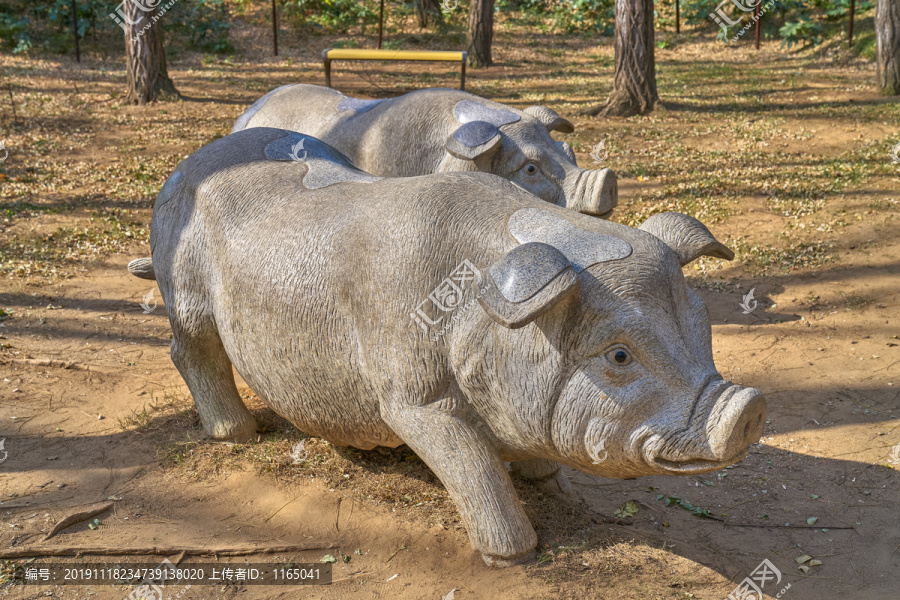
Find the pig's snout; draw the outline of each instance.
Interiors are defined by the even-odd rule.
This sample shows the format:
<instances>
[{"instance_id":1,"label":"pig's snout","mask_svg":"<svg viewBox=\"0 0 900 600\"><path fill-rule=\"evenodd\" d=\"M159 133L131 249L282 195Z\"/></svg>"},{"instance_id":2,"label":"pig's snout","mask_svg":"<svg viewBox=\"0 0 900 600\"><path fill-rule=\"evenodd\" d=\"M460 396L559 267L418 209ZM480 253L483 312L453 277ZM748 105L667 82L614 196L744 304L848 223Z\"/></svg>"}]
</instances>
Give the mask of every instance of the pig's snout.
<instances>
[{"instance_id":1,"label":"pig's snout","mask_svg":"<svg viewBox=\"0 0 900 600\"><path fill-rule=\"evenodd\" d=\"M581 170L576 179L574 185L566 192L566 207L576 211L595 216L608 217L618 203L617 177L612 170L606 168L599 170Z\"/></svg>"},{"instance_id":2,"label":"pig's snout","mask_svg":"<svg viewBox=\"0 0 900 600\"><path fill-rule=\"evenodd\" d=\"M760 438L765 424L766 402L761 392L753 388L745 388L719 380L710 383L697 411L684 431L667 440L661 436L653 436L647 441L648 461L667 472L681 474L701 473L723 468L742 459L750 445L757 442Z\"/></svg>"},{"instance_id":3,"label":"pig's snout","mask_svg":"<svg viewBox=\"0 0 900 600\"><path fill-rule=\"evenodd\" d=\"M766 399L759 390L752 388L741 388L733 393L719 419L719 423L713 423L709 436L709 448L712 460L723 461L734 460L742 455L750 445L759 441L764 427L766 414Z\"/></svg>"}]
</instances>

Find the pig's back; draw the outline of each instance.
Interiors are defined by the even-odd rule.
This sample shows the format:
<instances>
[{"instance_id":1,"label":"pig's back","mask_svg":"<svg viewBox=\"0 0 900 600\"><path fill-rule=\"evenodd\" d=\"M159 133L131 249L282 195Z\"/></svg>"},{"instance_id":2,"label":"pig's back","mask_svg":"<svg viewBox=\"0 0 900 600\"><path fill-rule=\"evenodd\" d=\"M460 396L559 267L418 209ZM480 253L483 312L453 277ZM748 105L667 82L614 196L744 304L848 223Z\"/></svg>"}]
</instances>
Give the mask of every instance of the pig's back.
<instances>
[{"instance_id":1,"label":"pig's back","mask_svg":"<svg viewBox=\"0 0 900 600\"><path fill-rule=\"evenodd\" d=\"M324 140L328 133L353 113L337 110L339 104L346 97L336 90L308 84L296 84L282 86L271 91L259 99L238 118L232 132L248 128L278 128L312 135Z\"/></svg>"}]
</instances>

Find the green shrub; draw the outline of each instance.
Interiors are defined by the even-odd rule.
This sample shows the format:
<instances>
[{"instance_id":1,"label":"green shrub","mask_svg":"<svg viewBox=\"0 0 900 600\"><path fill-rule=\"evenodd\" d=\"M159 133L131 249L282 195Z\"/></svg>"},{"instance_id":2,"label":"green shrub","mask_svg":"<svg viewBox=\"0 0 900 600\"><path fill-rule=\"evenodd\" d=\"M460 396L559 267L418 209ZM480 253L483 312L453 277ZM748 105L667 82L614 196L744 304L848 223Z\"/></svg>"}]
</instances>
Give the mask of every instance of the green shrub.
<instances>
[{"instance_id":1,"label":"green shrub","mask_svg":"<svg viewBox=\"0 0 900 600\"><path fill-rule=\"evenodd\" d=\"M836 24L848 19L850 0L775 0L774 5L768 9L762 17L761 26L765 37L782 39L782 46L791 47L796 44L821 44L825 33L825 24L830 23ZM709 17L716 10L722 0L686 0L682 5L682 17L687 24L699 24L708 23L710 27L719 29L718 39L729 40L747 24L752 22L752 13L739 10L731 1L724 5L722 10L730 20L739 20L738 25L730 26L726 32ZM857 14L870 10L875 4L870 0L864 0L856 4ZM752 0L742 0L745 6L752 6ZM769 0L761 0L761 7L767 6Z\"/></svg>"},{"instance_id":2,"label":"green shrub","mask_svg":"<svg viewBox=\"0 0 900 600\"><path fill-rule=\"evenodd\" d=\"M166 22L166 31L173 34L190 49L216 53L229 53L235 50L228 38L228 34L231 26L227 10L223 0L179 0L171 11L178 9L177 17Z\"/></svg>"},{"instance_id":3,"label":"green shrub","mask_svg":"<svg viewBox=\"0 0 900 600\"><path fill-rule=\"evenodd\" d=\"M817 45L821 43L822 39L821 35L824 30L821 25L813 21L808 14L799 14L796 21L785 22L779 30L782 41L782 47L786 46L790 49L794 44L801 43L810 43Z\"/></svg>"},{"instance_id":4,"label":"green shrub","mask_svg":"<svg viewBox=\"0 0 900 600\"><path fill-rule=\"evenodd\" d=\"M29 21L28 17L22 16L17 16L0 12L0 46L11 48L13 53L19 53L24 51L32 46L31 39L28 34Z\"/></svg>"},{"instance_id":5,"label":"green shrub","mask_svg":"<svg viewBox=\"0 0 900 600\"><path fill-rule=\"evenodd\" d=\"M374 0L366 0L364 4L356 0L290 0L285 3L285 15L295 20L301 25L311 25L324 31L346 33L350 27L367 25L377 23L378 15L378 6Z\"/></svg>"},{"instance_id":6,"label":"green shrub","mask_svg":"<svg viewBox=\"0 0 900 600\"><path fill-rule=\"evenodd\" d=\"M594 32L604 35L612 35L614 31L614 21L615 17L614 6L614 0L561 0L554 5L552 12L556 26L568 32Z\"/></svg>"},{"instance_id":7,"label":"green shrub","mask_svg":"<svg viewBox=\"0 0 900 600\"><path fill-rule=\"evenodd\" d=\"M71 0L48 0L36 3L23 0L8 0L0 5L0 46L19 53L33 46L40 46L54 53L65 54L74 52L72 6ZM234 49L227 38L230 27L229 16L224 0L178 0L160 20L165 30L167 44L210 52L228 52ZM124 38L120 27L109 16L118 6L116 0L97 2L81 0L77 4L79 37L84 48L90 44L121 45Z\"/></svg>"}]
</instances>

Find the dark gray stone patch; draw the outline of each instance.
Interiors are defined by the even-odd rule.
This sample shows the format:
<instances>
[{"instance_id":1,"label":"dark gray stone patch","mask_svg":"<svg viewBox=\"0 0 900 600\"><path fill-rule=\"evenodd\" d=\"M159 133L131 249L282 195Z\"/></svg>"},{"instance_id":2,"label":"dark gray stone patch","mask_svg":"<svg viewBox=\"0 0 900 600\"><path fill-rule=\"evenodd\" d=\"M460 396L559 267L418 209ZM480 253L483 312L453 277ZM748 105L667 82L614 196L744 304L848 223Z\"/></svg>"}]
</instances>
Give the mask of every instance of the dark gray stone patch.
<instances>
[{"instance_id":1,"label":"dark gray stone patch","mask_svg":"<svg viewBox=\"0 0 900 600\"><path fill-rule=\"evenodd\" d=\"M483 121L498 127L519 121L521 117L515 113L508 110L489 107L477 101L464 100L457 103L454 109L454 115L457 121L461 123L467 123L475 121Z\"/></svg>"},{"instance_id":2,"label":"dark gray stone patch","mask_svg":"<svg viewBox=\"0 0 900 600\"><path fill-rule=\"evenodd\" d=\"M460 127L453 133L453 137L462 144L468 148L474 148L483 144L491 140L498 132L497 127L489 123L482 121L473 121L465 124Z\"/></svg>"},{"instance_id":3,"label":"dark gray stone patch","mask_svg":"<svg viewBox=\"0 0 900 600\"><path fill-rule=\"evenodd\" d=\"M265 148L265 154L268 159L277 161L304 162L309 168L301 183L308 189L319 189L338 183L347 181L372 182L380 179L358 169L341 153L314 137L292 132L282 138L270 142Z\"/></svg>"},{"instance_id":4,"label":"dark gray stone patch","mask_svg":"<svg viewBox=\"0 0 900 600\"><path fill-rule=\"evenodd\" d=\"M532 243L519 246L508 253L503 259L492 266L490 272L496 286L503 296L511 302L520 303L534 296L560 273L571 266L566 257L558 249L546 244Z\"/></svg>"},{"instance_id":5,"label":"dark gray stone patch","mask_svg":"<svg viewBox=\"0 0 900 600\"><path fill-rule=\"evenodd\" d=\"M540 242L556 247L566 256L578 272L598 263L625 258L631 255L632 247L625 241L617 237L586 231L576 226L564 218L548 211L528 207L515 212L509 219L509 231L519 243Z\"/></svg>"}]
</instances>

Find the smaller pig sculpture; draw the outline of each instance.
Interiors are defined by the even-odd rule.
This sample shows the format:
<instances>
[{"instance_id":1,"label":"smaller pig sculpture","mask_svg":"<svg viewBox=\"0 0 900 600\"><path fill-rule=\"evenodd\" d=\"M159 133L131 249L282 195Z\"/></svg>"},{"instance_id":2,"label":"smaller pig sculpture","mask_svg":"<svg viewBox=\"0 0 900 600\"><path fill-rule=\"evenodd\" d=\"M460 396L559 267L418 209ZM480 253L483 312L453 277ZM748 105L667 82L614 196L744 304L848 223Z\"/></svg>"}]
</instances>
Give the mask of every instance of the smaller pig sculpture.
<instances>
[{"instance_id":1,"label":"smaller pig sculpture","mask_svg":"<svg viewBox=\"0 0 900 600\"><path fill-rule=\"evenodd\" d=\"M214 141L182 162L162 187L154 206L151 229L152 258L131 261L131 273L158 281L173 331L171 356L191 391L204 430L215 439L245 440L255 435L256 424L236 389L232 365L266 404L306 433L363 449L407 443L441 480L456 504L474 547L489 565L507 565L531 559L537 538L519 502L504 461L525 463L533 476L557 462L599 476L625 478L656 474L691 475L721 468L742 459L763 432L766 402L760 392L724 381L713 364L710 326L703 301L687 286L681 267L702 255L733 257L697 219L674 213L655 214L636 229L552 206L497 176L481 173L449 173L383 180L359 171L336 151L312 137L273 128L253 128Z\"/></svg>"},{"instance_id":2,"label":"smaller pig sculpture","mask_svg":"<svg viewBox=\"0 0 900 600\"><path fill-rule=\"evenodd\" d=\"M520 110L461 91L441 88L419 90L394 98L379 100L364 100L348 97L334 89L305 84L281 86L264 95L237 119L232 132L251 127L277 127L314 136L342 152L360 169L378 176L405 177L452 171L477 171L493 173L509 180L548 202L587 214L609 217L617 202L617 178L611 169L589 170L578 167L571 146L550 136L551 131L574 132L573 124L546 106L534 106Z\"/></svg>"}]
</instances>

